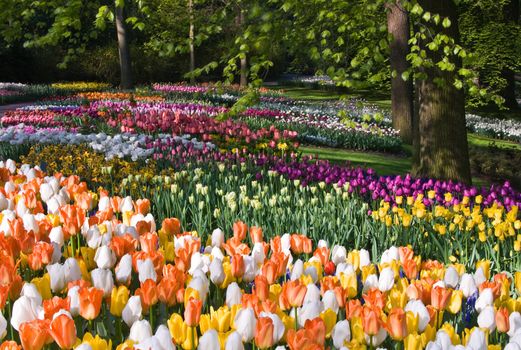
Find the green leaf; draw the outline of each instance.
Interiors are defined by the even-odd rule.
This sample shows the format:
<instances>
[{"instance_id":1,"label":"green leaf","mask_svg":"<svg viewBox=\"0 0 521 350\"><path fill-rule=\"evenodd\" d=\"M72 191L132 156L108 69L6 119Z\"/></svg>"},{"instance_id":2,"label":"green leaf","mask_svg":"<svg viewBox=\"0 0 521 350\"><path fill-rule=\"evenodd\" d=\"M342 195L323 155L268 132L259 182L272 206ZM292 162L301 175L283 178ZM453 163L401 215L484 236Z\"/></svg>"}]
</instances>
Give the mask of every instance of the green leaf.
<instances>
[{"instance_id":1,"label":"green leaf","mask_svg":"<svg viewBox=\"0 0 521 350\"><path fill-rule=\"evenodd\" d=\"M449 18L447 17L445 18L444 19L442 23L442 26L445 28L449 28L451 26L451 22Z\"/></svg>"}]
</instances>

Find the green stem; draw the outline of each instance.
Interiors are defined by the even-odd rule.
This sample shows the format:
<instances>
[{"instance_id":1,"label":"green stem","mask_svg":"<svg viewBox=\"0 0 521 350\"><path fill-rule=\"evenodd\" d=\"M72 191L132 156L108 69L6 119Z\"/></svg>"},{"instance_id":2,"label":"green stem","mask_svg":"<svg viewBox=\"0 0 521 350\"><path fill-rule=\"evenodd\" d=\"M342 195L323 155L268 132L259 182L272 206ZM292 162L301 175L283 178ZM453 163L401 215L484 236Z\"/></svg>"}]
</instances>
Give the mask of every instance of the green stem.
<instances>
[{"instance_id":1,"label":"green stem","mask_svg":"<svg viewBox=\"0 0 521 350\"><path fill-rule=\"evenodd\" d=\"M149 313L150 325L153 332L154 330L154 307L152 304L150 307Z\"/></svg>"},{"instance_id":2,"label":"green stem","mask_svg":"<svg viewBox=\"0 0 521 350\"><path fill-rule=\"evenodd\" d=\"M12 314L12 303L10 300L8 303L8 311L9 319L8 317L9 322L10 334L10 339L14 341L14 329L11 322Z\"/></svg>"},{"instance_id":3,"label":"green stem","mask_svg":"<svg viewBox=\"0 0 521 350\"><path fill-rule=\"evenodd\" d=\"M77 245L78 251L80 250L81 246L81 240L80 233L78 233L77 236Z\"/></svg>"},{"instance_id":4,"label":"green stem","mask_svg":"<svg viewBox=\"0 0 521 350\"><path fill-rule=\"evenodd\" d=\"M118 341L123 342L122 333L122 319L119 317L117 317L117 337Z\"/></svg>"},{"instance_id":5,"label":"green stem","mask_svg":"<svg viewBox=\"0 0 521 350\"><path fill-rule=\"evenodd\" d=\"M70 244L72 251L72 257L75 257L76 256L75 252L76 254L75 245L75 241L74 236L71 236L70 240Z\"/></svg>"},{"instance_id":6,"label":"green stem","mask_svg":"<svg viewBox=\"0 0 521 350\"><path fill-rule=\"evenodd\" d=\"M197 348L196 345L196 336L197 336L196 334L197 330L195 326L193 327L192 328L192 344L195 350Z\"/></svg>"},{"instance_id":7,"label":"green stem","mask_svg":"<svg viewBox=\"0 0 521 350\"><path fill-rule=\"evenodd\" d=\"M295 330L298 330L298 312L296 307L294 308L295 322Z\"/></svg>"}]
</instances>

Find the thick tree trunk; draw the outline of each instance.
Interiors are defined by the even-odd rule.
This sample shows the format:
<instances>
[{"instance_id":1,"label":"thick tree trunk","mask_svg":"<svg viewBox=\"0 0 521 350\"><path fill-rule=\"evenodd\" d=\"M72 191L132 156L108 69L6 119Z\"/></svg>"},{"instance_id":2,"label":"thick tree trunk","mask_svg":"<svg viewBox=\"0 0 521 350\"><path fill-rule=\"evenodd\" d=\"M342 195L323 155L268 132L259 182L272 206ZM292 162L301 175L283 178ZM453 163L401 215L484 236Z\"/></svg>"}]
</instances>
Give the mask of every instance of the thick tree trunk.
<instances>
[{"instance_id":1,"label":"thick tree trunk","mask_svg":"<svg viewBox=\"0 0 521 350\"><path fill-rule=\"evenodd\" d=\"M503 69L502 74L503 78L506 80L507 84L501 92L501 96L505 99L505 107L511 109L515 109L519 108L516 98L515 90L516 86L515 81L515 72L510 69ZM520 0L510 0L506 5L505 3L503 10L505 23L518 24L520 15Z\"/></svg>"},{"instance_id":2,"label":"thick tree trunk","mask_svg":"<svg viewBox=\"0 0 521 350\"><path fill-rule=\"evenodd\" d=\"M393 3L388 3L387 22L388 31L392 36L390 44L390 62L391 70L394 75L391 80L392 118L392 124L394 129L399 130L402 140L406 143L411 144L413 140L413 130L412 126L413 110L413 89L412 78L405 81L402 78L402 73L406 71L410 65L406 58L409 51L408 43L410 35L410 26L408 13L402 8L401 0L397 0Z\"/></svg>"},{"instance_id":3,"label":"thick tree trunk","mask_svg":"<svg viewBox=\"0 0 521 350\"><path fill-rule=\"evenodd\" d=\"M193 4L193 0L189 0L189 16L190 20L189 31L189 39L190 61L190 71L193 75L193 73L195 69L195 60L194 39L194 25ZM191 75L190 80L191 84L195 82L195 77Z\"/></svg>"},{"instance_id":4,"label":"thick tree trunk","mask_svg":"<svg viewBox=\"0 0 521 350\"><path fill-rule=\"evenodd\" d=\"M247 61L247 57L245 54L240 60L240 86L243 87L247 86L248 80L247 82L248 68ZM239 16L239 26L241 29L245 22L244 15L244 11L240 9Z\"/></svg>"},{"instance_id":5,"label":"thick tree trunk","mask_svg":"<svg viewBox=\"0 0 521 350\"><path fill-rule=\"evenodd\" d=\"M453 72L442 71L437 66L422 69L426 75L426 79L418 81L419 101L419 141L418 158L413 166L413 171L417 176L456 180L471 184L471 179L466 128L465 121L464 92L455 88L453 84L455 76ZM425 11L438 14L443 18L450 17L452 25L444 31L459 42L459 31L457 19L456 7L453 0L420 0L419 3ZM438 63L440 55L425 47L426 55ZM442 87L437 82L443 82ZM461 61L456 63L461 66Z\"/></svg>"},{"instance_id":6,"label":"thick tree trunk","mask_svg":"<svg viewBox=\"0 0 521 350\"><path fill-rule=\"evenodd\" d=\"M116 6L115 11L115 18L117 34L119 55L120 70L121 76L121 80L120 87L123 89L129 89L133 87L132 79L131 64L131 60L125 21L124 8Z\"/></svg>"}]
</instances>

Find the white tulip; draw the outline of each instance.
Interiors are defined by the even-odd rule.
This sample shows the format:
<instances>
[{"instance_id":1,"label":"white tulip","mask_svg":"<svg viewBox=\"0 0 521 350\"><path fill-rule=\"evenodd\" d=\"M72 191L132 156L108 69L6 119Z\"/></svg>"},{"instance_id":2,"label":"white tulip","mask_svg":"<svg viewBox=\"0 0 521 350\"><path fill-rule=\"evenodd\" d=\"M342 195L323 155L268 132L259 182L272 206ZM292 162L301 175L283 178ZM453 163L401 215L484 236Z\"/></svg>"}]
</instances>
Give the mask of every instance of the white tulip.
<instances>
[{"instance_id":1,"label":"white tulip","mask_svg":"<svg viewBox=\"0 0 521 350\"><path fill-rule=\"evenodd\" d=\"M479 267L474 274L474 279L476 286L478 286L479 287L482 283L486 281L487 279L483 270L482 267Z\"/></svg>"},{"instance_id":2,"label":"white tulip","mask_svg":"<svg viewBox=\"0 0 521 350\"><path fill-rule=\"evenodd\" d=\"M510 314L509 319L510 328L508 332L506 333L511 337L512 337L517 333L521 334L521 315L519 312L515 311Z\"/></svg>"},{"instance_id":3,"label":"white tulip","mask_svg":"<svg viewBox=\"0 0 521 350\"><path fill-rule=\"evenodd\" d=\"M93 350L90 344L88 343L84 343L80 344L77 348L76 346L75 350Z\"/></svg>"},{"instance_id":4,"label":"white tulip","mask_svg":"<svg viewBox=\"0 0 521 350\"><path fill-rule=\"evenodd\" d=\"M219 228L218 228L214 230L213 231L211 235L211 245L214 247L219 247L224 243L225 239L224 232Z\"/></svg>"},{"instance_id":5,"label":"white tulip","mask_svg":"<svg viewBox=\"0 0 521 350\"><path fill-rule=\"evenodd\" d=\"M521 350L521 346L514 342L510 342L505 346L504 350Z\"/></svg>"},{"instance_id":6,"label":"white tulip","mask_svg":"<svg viewBox=\"0 0 521 350\"><path fill-rule=\"evenodd\" d=\"M474 329L470 335L469 339L467 343L467 348L474 350L487 350L488 346L487 345L487 337L484 332L480 329L478 328L474 328Z\"/></svg>"},{"instance_id":7,"label":"white tulip","mask_svg":"<svg viewBox=\"0 0 521 350\"><path fill-rule=\"evenodd\" d=\"M237 331L241 336L243 342L250 342L253 338L255 334L256 325L257 321L255 317L255 314L252 308L248 307L249 308L239 310L239 311L235 317L234 322Z\"/></svg>"},{"instance_id":8,"label":"white tulip","mask_svg":"<svg viewBox=\"0 0 521 350\"><path fill-rule=\"evenodd\" d=\"M445 272L444 281L446 285L450 288L456 288L459 282L459 275L457 271L453 266L449 266L446 270Z\"/></svg>"},{"instance_id":9,"label":"white tulip","mask_svg":"<svg viewBox=\"0 0 521 350\"><path fill-rule=\"evenodd\" d=\"M312 320L320 316L320 314L323 310L323 306L321 302L319 301L315 301L317 302L309 302L305 304L300 308L298 310L298 322L301 327L304 327L306 321L308 320Z\"/></svg>"},{"instance_id":10,"label":"white tulip","mask_svg":"<svg viewBox=\"0 0 521 350\"><path fill-rule=\"evenodd\" d=\"M493 305L494 299L492 290L489 288L485 288L481 293L477 299L475 304L475 308L478 313L480 313L488 306L489 306Z\"/></svg>"},{"instance_id":11,"label":"white tulip","mask_svg":"<svg viewBox=\"0 0 521 350\"><path fill-rule=\"evenodd\" d=\"M122 318L126 324L130 327L137 321L141 319L142 315L142 307L141 300L139 296L131 296L122 311Z\"/></svg>"},{"instance_id":12,"label":"white tulip","mask_svg":"<svg viewBox=\"0 0 521 350\"><path fill-rule=\"evenodd\" d=\"M405 313L409 311L413 313L418 316L419 321L418 326L419 332L423 332L428 324L429 324L430 319L430 315L427 309L421 300L410 300L406 305L404 309Z\"/></svg>"},{"instance_id":13,"label":"white tulip","mask_svg":"<svg viewBox=\"0 0 521 350\"><path fill-rule=\"evenodd\" d=\"M231 308L234 305L241 304L242 302L242 292L240 288L236 282L232 282L232 283L228 285L226 293L226 305Z\"/></svg>"},{"instance_id":14,"label":"white tulip","mask_svg":"<svg viewBox=\"0 0 521 350\"><path fill-rule=\"evenodd\" d=\"M124 213L125 212L133 212L134 208L133 204L132 199L129 195L122 200L120 207L120 211Z\"/></svg>"},{"instance_id":15,"label":"white tulip","mask_svg":"<svg viewBox=\"0 0 521 350\"><path fill-rule=\"evenodd\" d=\"M96 251L94 259L98 267L98 268L107 269L111 269L115 264L117 259L116 258L114 251L104 244L103 246L99 247Z\"/></svg>"},{"instance_id":16,"label":"white tulip","mask_svg":"<svg viewBox=\"0 0 521 350\"><path fill-rule=\"evenodd\" d=\"M7 321L4 317L1 311L0 313L0 340L2 340L7 334Z\"/></svg>"},{"instance_id":17,"label":"white tulip","mask_svg":"<svg viewBox=\"0 0 521 350\"><path fill-rule=\"evenodd\" d=\"M70 311L71 313L74 317L79 315L80 305L79 295L78 290L79 292L79 286L74 286L68 290L67 296L69 297L70 303Z\"/></svg>"},{"instance_id":18,"label":"white tulip","mask_svg":"<svg viewBox=\"0 0 521 350\"><path fill-rule=\"evenodd\" d=\"M210 280L216 285L221 285L224 281L226 276L223 267L222 262L223 261L217 258L214 258L211 263L210 266Z\"/></svg>"},{"instance_id":19,"label":"white tulip","mask_svg":"<svg viewBox=\"0 0 521 350\"><path fill-rule=\"evenodd\" d=\"M495 317L495 311L493 306L487 306L482 310L478 316L477 320L479 327L488 329L491 331L495 330L496 326Z\"/></svg>"},{"instance_id":20,"label":"white tulip","mask_svg":"<svg viewBox=\"0 0 521 350\"><path fill-rule=\"evenodd\" d=\"M26 296L22 296L14 302L12 310L12 314L10 322L14 329L18 331L21 324L25 322L30 322L40 317L38 316L43 316L43 310L42 306L37 302L39 301Z\"/></svg>"},{"instance_id":21,"label":"white tulip","mask_svg":"<svg viewBox=\"0 0 521 350\"><path fill-rule=\"evenodd\" d=\"M66 280L65 269L63 265L57 263L55 264L50 264L46 267L49 274L50 280L50 284L51 290L55 293L62 291L66 285Z\"/></svg>"},{"instance_id":22,"label":"white tulip","mask_svg":"<svg viewBox=\"0 0 521 350\"><path fill-rule=\"evenodd\" d=\"M40 187L39 193L42 200L42 201L47 202L55 193L51 185L47 183L43 183Z\"/></svg>"},{"instance_id":23,"label":"white tulip","mask_svg":"<svg viewBox=\"0 0 521 350\"><path fill-rule=\"evenodd\" d=\"M381 328L376 335L372 336L365 334L365 339L367 343L373 346L378 346L382 343L384 342L387 337L387 331L383 328Z\"/></svg>"},{"instance_id":24,"label":"white tulip","mask_svg":"<svg viewBox=\"0 0 521 350\"><path fill-rule=\"evenodd\" d=\"M308 284L306 287L307 290L304 298L303 303L304 304L312 302L316 302L320 301L320 289L314 284Z\"/></svg>"},{"instance_id":25,"label":"white tulip","mask_svg":"<svg viewBox=\"0 0 521 350\"><path fill-rule=\"evenodd\" d=\"M392 289L394 285L394 281L395 277L394 272L390 267L385 267L380 273L379 279L378 282L378 289L383 292L386 292Z\"/></svg>"},{"instance_id":26,"label":"white tulip","mask_svg":"<svg viewBox=\"0 0 521 350\"><path fill-rule=\"evenodd\" d=\"M146 320L139 320L135 322L134 323L130 329L130 331L128 339L132 340L134 342L139 343L143 341L152 336L152 330L150 325L148 321Z\"/></svg>"},{"instance_id":27,"label":"white tulip","mask_svg":"<svg viewBox=\"0 0 521 350\"><path fill-rule=\"evenodd\" d=\"M52 228L49 234L49 238L51 243L55 243L61 247L64 245L64 236L63 231L61 226L57 226Z\"/></svg>"},{"instance_id":28,"label":"white tulip","mask_svg":"<svg viewBox=\"0 0 521 350\"><path fill-rule=\"evenodd\" d=\"M82 277L80 268L78 263L76 259L74 258L69 258L63 263L66 282L66 283L73 282L81 279Z\"/></svg>"},{"instance_id":29,"label":"white tulip","mask_svg":"<svg viewBox=\"0 0 521 350\"><path fill-rule=\"evenodd\" d=\"M42 297L34 284L26 282L23 286L20 295L22 296L26 296L35 300L38 304L42 304Z\"/></svg>"},{"instance_id":30,"label":"white tulip","mask_svg":"<svg viewBox=\"0 0 521 350\"><path fill-rule=\"evenodd\" d=\"M394 260L400 260L398 248L394 246L393 246L383 252L382 255L380 262L382 264L389 263L393 261Z\"/></svg>"},{"instance_id":31,"label":"white tulip","mask_svg":"<svg viewBox=\"0 0 521 350\"><path fill-rule=\"evenodd\" d=\"M367 276L365 281L364 282L363 291L364 293L369 290L374 288L378 288L378 277L374 274L370 274L372 275Z\"/></svg>"},{"instance_id":32,"label":"white tulip","mask_svg":"<svg viewBox=\"0 0 521 350\"><path fill-rule=\"evenodd\" d=\"M110 297L114 284L112 273L112 271L108 269L97 268L91 271L91 278L93 286L104 291L104 297Z\"/></svg>"},{"instance_id":33,"label":"white tulip","mask_svg":"<svg viewBox=\"0 0 521 350\"><path fill-rule=\"evenodd\" d=\"M143 340L139 343L133 345L133 348L137 350L151 350L153 349L162 350L162 347L160 342L154 335L150 337Z\"/></svg>"},{"instance_id":34,"label":"white tulip","mask_svg":"<svg viewBox=\"0 0 521 350\"><path fill-rule=\"evenodd\" d=\"M215 349L220 349L220 347L219 338L216 330L215 329L211 329L207 331L199 338L199 343L197 348L198 350Z\"/></svg>"},{"instance_id":35,"label":"white tulip","mask_svg":"<svg viewBox=\"0 0 521 350\"><path fill-rule=\"evenodd\" d=\"M345 263L347 258L347 251L345 247L339 245L335 245L332 250L332 257L331 259L335 265L338 265L342 263Z\"/></svg>"},{"instance_id":36,"label":"white tulip","mask_svg":"<svg viewBox=\"0 0 521 350\"><path fill-rule=\"evenodd\" d=\"M200 270L196 270L192 279L187 286L187 288L192 288L198 291L200 300L204 303L205 303L206 298L209 291L210 283L205 274Z\"/></svg>"},{"instance_id":37,"label":"white tulip","mask_svg":"<svg viewBox=\"0 0 521 350\"><path fill-rule=\"evenodd\" d=\"M169 329L164 325L160 325L156 331L155 336L159 342L159 343L161 350L176 350L176 348L174 344L173 343L171 335Z\"/></svg>"},{"instance_id":38,"label":"white tulip","mask_svg":"<svg viewBox=\"0 0 521 350\"><path fill-rule=\"evenodd\" d=\"M152 260L148 258L144 260L138 260L137 263L138 275L140 283L144 283L147 279L152 279L155 283L157 280L157 274L156 274Z\"/></svg>"},{"instance_id":39,"label":"white tulip","mask_svg":"<svg viewBox=\"0 0 521 350\"><path fill-rule=\"evenodd\" d=\"M196 252L192 254L190 264L190 268L188 271L190 275L193 275L196 270L204 270L205 265L202 256L200 252Z\"/></svg>"},{"instance_id":40,"label":"white tulip","mask_svg":"<svg viewBox=\"0 0 521 350\"><path fill-rule=\"evenodd\" d=\"M258 242L256 243L255 243L251 252L251 256L253 260L256 265L260 265L264 263L265 258L264 247L262 243Z\"/></svg>"},{"instance_id":41,"label":"white tulip","mask_svg":"<svg viewBox=\"0 0 521 350\"><path fill-rule=\"evenodd\" d=\"M105 211L111 207L110 199L108 196L104 196L100 198L98 204L98 210L101 211Z\"/></svg>"},{"instance_id":42,"label":"white tulip","mask_svg":"<svg viewBox=\"0 0 521 350\"><path fill-rule=\"evenodd\" d=\"M219 247L212 247L211 253L212 257L220 260L223 261L225 256Z\"/></svg>"},{"instance_id":43,"label":"white tulip","mask_svg":"<svg viewBox=\"0 0 521 350\"><path fill-rule=\"evenodd\" d=\"M244 255L243 257L243 261L245 268L245 270L242 278L244 282L248 283L253 281L258 273L259 270L256 265L253 257L252 256Z\"/></svg>"},{"instance_id":44,"label":"white tulip","mask_svg":"<svg viewBox=\"0 0 521 350\"><path fill-rule=\"evenodd\" d=\"M332 340L333 338L333 344L335 348L339 349L343 346L345 342L349 342L351 338L350 327L349 322L348 320L344 320L337 323L336 324L333 329L331 335Z\"/></svg>"},{"instance_id":45,"label":"white tulip","mask_svg":"<svg viewBox=\"0 0 521 350\"><path fill-rule=\"evenodd\" d=\"M293 281L298 279L302 276L304 268L302 260L298 259L294 262L292 269L291 267L291 271L290 280Z\"/></svg>"},{"instance_id":46,"label":"white tulip","mask_svg":"<svg viewBox=\"0 0 521 350\"><path fill-rule=\"evenodd\" d=\"M244 350L244 346L242 342L242 335L235 331L228 335L225 345L225 350Z\"/></svg>"},{"instance_id":47,"label":"white tulip","mask_svg":"<svg viewBox=\"0 0 521 350\"><path fill-rule=\"evenodd\" d=\"M339 306L338 301L335 294L333 290L329 290L324 293L322 300L324 306L324 310L330 309L336 313L334 314L338 314Z\"/></svg>"},{"instance_id":48,"label":"white tulip","mask_svg":"<svg viewBox=\"0 0 521 350\"><path fill-rule=\"evenodd\" d=\"M116 281L119 283L123 284L127 284L130 282L132 273L132 258L130 254L126 254L121 257L120 261L116 267L115 269Z\"/></svg>"},{"instance_id":49,"label":"white tulip","mask_svg":"<svg viewBox=\"0 0 521 350\"><path fill-rule=\"evenodd\" d=\"M461 276L459 291L460 289L465 297L465 298L469 298L472 295L478 290L476 286L473 276L467 273L466 273Z\"/></svg>"}]
</instances>

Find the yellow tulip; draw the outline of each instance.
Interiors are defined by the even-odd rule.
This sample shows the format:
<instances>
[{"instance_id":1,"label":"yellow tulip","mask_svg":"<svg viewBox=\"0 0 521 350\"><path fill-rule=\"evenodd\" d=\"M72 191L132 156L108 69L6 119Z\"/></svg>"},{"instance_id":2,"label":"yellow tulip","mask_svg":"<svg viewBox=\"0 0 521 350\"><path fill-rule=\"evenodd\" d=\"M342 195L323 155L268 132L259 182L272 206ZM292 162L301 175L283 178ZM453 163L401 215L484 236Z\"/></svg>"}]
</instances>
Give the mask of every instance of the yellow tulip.
<instances>
[{"instance_id":1,"label":"yellow tulip","mask_svg":"<svg viewBox=\"0 0 521 350\"><path fill-rule=\"evenodd\" d=\"M199 292L195 289L191 288L187 288L185 291L184 297L184 301L185 307L189 300L193 298L194 299L200 300Z\"/></svg>"},{"instance_id":2,"label":"yellow tulip","mask_svg":"<svg viewBox=\"0 0 521 350\"><path fill-rule=\"evenodd\" d=\"M280 294L282 290L282 286L279 284L274 284L269 286L269 298L270 300L278 303L279 297Z\"/></svg>"},{"instance_id":3,"label":"yellow tulip","mask_svg":"<svg viewBox=\"0 0 521 350\"><path fill-rule=\"evenodd\" d=\"M350 321L351 328L352 340L353 340L358 343L361 344L365 343L365 336L362 321L363 320L359 317L352 317Z\"/></svg>"},{"instance_id":4,"label":"yellow tulip","mask_svg":"<svg viewBox=\"0 0 521 350\"><path fill-rule=\"evenodd\" d=\"M516 289L518 294L521 294L521 271L516 271L514 275L514 285Z\"/></svg>"},{"instance_id":5,"label":"yellow tulip","mask_svg":"<svg viewBox=\"0 0 521 350\"><path fill-rule=\"evenodd\" d=\"M196 327L190 327L186 326L185 329L185 337L184 341L181 345L183 349L188 350L192 350L197 348L198 343L198 339L197 334L193 333L196 332Z\"/></svg>"},{"instance_id":6,"label":"yellow tulip","mask_svg":"<svg viewBox=\"0 0 521 350\"><path fill-rule=\"evenodd\" d=\"M92 350L112 350L112 341L109 339L108 341L99 337L97 334L94 338L91 333L87 332L84 336L83 339L83 343L87 343L91 346Z\"/></svg>"},{"instance_id":7,"label":"yellow tulip","mask_svg":"<svg viewBox=\"0 0 521 350\"><path fill-rule=\"evenodd\" d=\"M116 350L127 350L134 349L134 342L131 340L126 340L126 341L122 343L117 346Z\"/></svg>"},{"instance_id":8,"label":"yellow tulip","mask_svg":"<svg viewBox=\"0 0 521 350\"><path fill-rule=\"evenodd\" d=\"M222 265L225 276L225 278L223 282L219 287L219 288L224 289L228 287L228 285L237 280L232 276L232 269L231 264L229 260L229 258L228 258L224 260Z\"/></svg>"},{"instance_id":9,"label":"yellow tulip","mask_svg":"<svg viewBox=\"0 0 521 350\"><path fill-rule=\"evenodd\" d=\"M427 326L424 331L421 335L422 348L425 348L429 342L434 340L436 336L436 329L430 325L427 325ZM443 312L440 312L440 316L442 313Z\"/></svg>"},{"instance_id":10,"label":"yellow tulip","mask_svg":"<svg viewBox=\"0 0 521 350\"><path fill-rule=\"evenodd\" d=\"M441 329L445 331L450 338L453 345L457 345L461 344L461 340L458 334L454 328L451 324L446 322L446 324L445 322L441 328Z\"/></svg>"},{"instance_id":11,"label":"yellow tulip","mask_svg":"<svg viewBox=\"0 0 521 350\"><path fill-rule=\"evenodd\" d=\"M175 258L175 246L173 242L166 242L162 247L160 250L162 251L166 262L173 262Z\"/></svg>"},{"instance_id":12,"label":"yellow tulip","mask_svg":"<svg viewBox=\"0 0 521 350\"><path fill-rule=\"evenodd\" d=\"M408 298L405 292L406 288L401 287L399 282L390 290L387 300L387 305L386 305L388 310L392 310L394 308L404 308L408 300Z\"/></svg>"},{"instance_id":13,"label":"yellow tulip","mask_svg":"<svg viewBox=\"0 0 521 350\"><path fill-rule=\"evenodd\" d=\"M406 313L406 321L408 334L415 334L418 332L419 326L419 318L418 314L409 311L407 312Z\"/></svg>"},{"instance_id":14,"label":"yellow tulip","mask_svg":"<svg viewBox=\"0 0 521 350\"><path fill-rule=\"evenodd\" d=\"M336 323L337 317L336 313L332 310L329 308L320 314L320 317L324 322L326 329L326 336L328 339L331 335L332 330Z\"/></svg>"},{"instance_id":15,"label":"yellow tulip","mask_svg":"<svg viewBox=\"0 0 521 350\"><path fill-rule=\"evenodd\" d=\"M452 314L456 314L461 311L463 292L460 290L454 290L452 293L447 306L447 310Z\"/></svg>"},{"instance_id":16,"label":"yellow tulip","mask_svg":"<svg viewBox=\"0 0 521 350\"><path fill-rule=\"evenodd\" d=\"M76 259L82 276L82 279L87 281L91 281L91 276L88 269L87 265L83 259L82 258L78 258Z\"/></svg>"},{"instance_id":17,"label":"yellow tulip","mask_svg":"<svg viewBox=\"0 0 521 350\"><path fill-rule=\"evenodd\" d=\"M211 322L212 328L220 332L226 332L230 329L231 317L231 312L228 306L221 306L216 312L211 307ZM200 333L203 334L203 332Z\"/></svg>"},{"instance_id":18,"label":"yellow tulip","mask_svg":"<svg viewBox=\"0 0 521 350\"><path fill-rule=\"evenodd\" d=\"M184 342L186 334L186 330L187 326L184 322L182 316L176 313L173 313L167 323L170 333L176 344L181 344Z\"/></svg>"},{"instance_id":19,"label":"yellow tulip","mask_svg":"<svg viewBox=\"0 0 521 350\"><path fill-rule=\"evenodd\" d=\"M96 252L97 251L89 247L81 247L80 249L81 255L86 265L87 270L90 271L96 268L98 266L97 265L94 259Z\"/></svg>"},{"instance_id":20,"label":"yellow tulip","mask_svg":"<svg viewBox=\"0 0 521 350\"><path fill-rule=\"evenodd\" d=\"M421 336L416 333L410 333L404 340L404 349L407 350L412 350L423 349L423 348L421 340Z\"/></svg>"},{"instance_id":21,"label":"yellow tulip","mask_svg":"<svg viewBox=\"0 0 521 350\"><path fill-rule=\"evenodd\" d=\"M358 285L357 278L355 273L346 274L341 272L340 277L340 282L343 289L347 291L347 297L349 298L353 298L357 295L357 291Z\"/></svg>"},{"instance_id":22,"label":"yellow tulip","mask_svg":"<svg viewBox=\"0 0 521 350\"><path fill-rule=\"evenodd\" d=\"M347 258L347 263L351 264L354 268L356 270L358 270L360 265L360 258L359 251L357 250L352 250L354 251L349 252Z\"/></svg>"},{"instance_id":23,"label":"yellow tulip","mask_svg":"<svg viewBox=\"0 0 521 350\"><path fill-rule=\"evenodd\" d=\"M213 329L210 315L206 314L202 314L200 317L199 325L200 333L203 334L207 332L208 330Z\"/></svg>"},{"instance_id":24,"label":"yellow tulip","mask_svg":"<svg viewBox=\"0 0 521 350\"><path fill-rule=\"evenodd\" d=\"M364 266L362 269L362 281L365 282L365 281L369 275L376 274L376 266L372 264L370 265Z\"/></svg>"},{"instance_id":25,"label":"yellow tulip","mask_svg":"<svg viewBox=\"0 0 521 350\"><path fill-rule=\"evenodd\" d=\"M121 317L123 308L125 307L128 301L129 297L129 289L125 286L120 286L118 287L114 287L111 292L110 311L111 314L118 317Z\"/></svg>"},{"instance_id":26,"label":"yellow tulip","mask_svg":"<svg viewBox=\"0 0 521 350\"><path fill-rule=\"evenodd\" d=\"M35 285L43 300L47 300L52 298L52 293L50 285L50 277L49 273L45 273L42 277L34 278L33 278L31 282Z\"/></svg>"}]
</instances>

